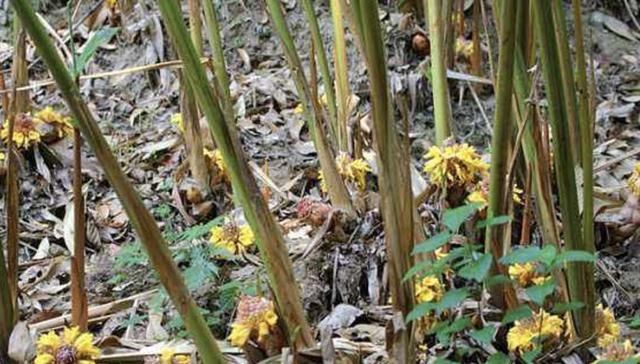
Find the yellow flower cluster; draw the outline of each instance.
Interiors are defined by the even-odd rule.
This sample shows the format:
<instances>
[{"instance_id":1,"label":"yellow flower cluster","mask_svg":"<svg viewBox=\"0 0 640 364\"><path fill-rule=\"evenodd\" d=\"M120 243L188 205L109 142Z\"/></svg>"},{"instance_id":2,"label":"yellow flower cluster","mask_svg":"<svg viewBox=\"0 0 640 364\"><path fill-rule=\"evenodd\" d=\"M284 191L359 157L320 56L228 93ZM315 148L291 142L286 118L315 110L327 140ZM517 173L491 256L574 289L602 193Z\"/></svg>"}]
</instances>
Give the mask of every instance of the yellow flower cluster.
<instances>
[{"instance_id":1,"label":"yellow flower cluster","mask_svg":"<svg viewBox=\"0 0 640 364\"><path fill-rule=\"evenodd\" d=\"M176 113L172 115L170 119L170 123L176 127L183 135L185 131L185 130L183 117L181 113Z\"/></svg>"},{"instance_id":2,"label":"yellow flower cluster","mask_svg":"<svg viewBox=\"0 0 640 364\"><path fill-rule=\"evenodd\" d=\"M226 164L225 164L221 153L219 149L211 150L205 147L203 152L205 157L209 159L209 161L215 165L221 174L226 176L227 170Z\"/></svg>"},{"instance_id":3,"label":"yellow flower cluster","mask_svg":"<svg viewBox=\"0 0 640 364\"><path fill-rule=\"evenodd\" d=\"M473 42L465 39L464 37L459 37L456 39L455 48L455 54L459 57L466 60L470 59L473 53Z\"/></svg>"},{"instance_id":4,"label":"yellow flower cluster","mask_svg":"<svg viewBox=\"0 0 640 364\"><path fill-rule=\"evenodd\" d=\"M105 0L105 5L106 3L107 7L113 11L114 11L117 9L118 5L118 0Z\"/></svg>"},{"instance_id":5,"label":"yellow flower cluster","mask_svg":"<svg viewBox=\"0 0 640 364\"><path fill-rule=\"evenodd\" d=\"M415 294L417 303L431 302L438 301L441 299L444 293L444 289L442 284L439 278L433 275L428 275L423 278L415 283Z\"/></svg>"},{"instance_id":6,"label":"yellow flower cluster","mask_svg":"<svg viewBox=\"0 0 640 364\"><path fill-rule=\"evenodd\" d=\"M39 111L34 114L34 118L50 125L54 128L59 138L62 138L68 135L72 135L73 131L73 126L71 123L71 117L64 117L58 113L52 108L52 107L48 106L43 109Z\"/></svg>"},{"instance_id":7,"label":"yellow flower cluster","mask_svg":"<svg viewBox=\"0 0 640 364\"><path fill-rule=\"evenodd\" d=\"M368 163L363 158L353 159L345 153L342 153L337 156L335 161L338 172L342 177L346 181L354 184L359 191L364 191L366 187L366 174L372 171ZM322 170L319 175L321 190L327 193L328 189Z\"/></svg>"},{"instance_id":8,"label":"yellow flower cluster","mask_svg":"<svg viewBox=\"0 0 640 364\"><path fill-rule=\"evenodd\" d=\"M213 245L227 250L232 254L241 254L245 252L247 248L254 244L255 238L251 228L247 225L238 226L234 221L227 221L224 225L213 227L210 231L211 234L210 241Z\"/></svg>"},{"instance_id":9,"label":"yellow flower cluster","mask_svg":"<svg viewBox=\"0 0 640 364\"><path fill-rule=\"evenodd\" d=\"M542 340L542 344L552 342L558 340L562 335L564 331L564 323L562 319L556 315L552 315L541 309L528 319L516 321L514 326L508 332L507 336L508 350L514 352L525 352L534 349L535 345L538 341L538 339Z\"/></svg>"},{"instance_id":10,"label":"yellow flower cluster","mask_svg":"<svg viewBox=\"0 0 640 364\"><path fill-rule=\"evenodd\" d=\"M61 363L68 364L94 364L96 359L100 354L100 350L92 344L93 335L89 333L81 333L77 326L72 328L65 328L63 332L60 336L56 335L53 331L43 335L37 340L37 355L34 364L57 364Z\"/></svg>"},{"instance_id":11,"label":"yellow flower cluster","mask_svg":"<svg viewBox=\"0 0 640 364\"><path fill-rule=\"evenodd\" d=\"M640 197L640 163L636 163L634 170L630 177L629 177L627 182L630 192L634 194L636 197Z\"/></svg>"},{"instance_id":12,"label":"yellow flower cluster","mask_svg":"<svg viewBox=\"0 0 640 364\"><path fill-rule=\"evenodd\" d=\"M187 364L191 363L191 359L189 355L180 354L176 355L176 350L173 348L166 347L161 350L160 355L160 364Z\"/></svg>"},{"instance_id":13,"label":"yellow flower cluster","mask_svg":"<svg viewBox=\"0 0 640 364\"><path fill-rule=\"evenodd\" d=\"M509 266L508 271L510 277L518 283L521 287L526 288L533 285L542 285L551 277L540 274L537 270L536 264L529 262L522 264L514 264Z\"/></svg>"},{"instance_id":14,"label":"yellow flower cluster","mask_svg":"<svg viewBox=\"0 0 640 364\"><path fill-rule=\"evenodd\" d=\"M40 142L41 139L41 135L37 128L38 120L33 118L30 114L20 113L15 116L13 135L13 142L17 148L27 149L32 145ZM9 123L7 119L4 123L0 132L0 138L6 143L9 141Z\"/></svg>"},{"instance_id":15,"label":"yellow flower cluster","mask_svg":"<svg viewBox=\"0 0 640 364\"><path fill-rule=\"evenodd\" d=\"M601 355L598 355L598 360L593 363L602 363L606 362L611 363L613 362L618 363L626 362L630 359L635 359L635 361L631 361L636 363L640 362L640 356L636 354L636 350L630 340L627 339L623 342L616 342L612 343L605 348L604 349Z\"/></svg>"},{"instance_id":16,"label":"yellow flower cluster","mask_svg":"<svg viewBox=\"0 0 640 364\"><path fill-rule=\"evenodd\" d=\"M596 308L596 331L597 343L602 349L614 343L620 338L621 331L620 326L617 322L612 311L608 308L604 309L601 303Z\"/></svg>"},{"instance_id":17,"label":"yellow flower cluster","mask_svg":"<svg viewBox=\"0 0 640 364\"><path fill-rule=\"evenodd\" d=\"M275 313L273 302L263 297L242 296L238 304L236 317L231 326L231 332L228 338L233 346L240 347L244 346L250 339L256 340L261 343L264 342L271 332L275 329L279 317Z\"/></svg>"},{"instance_id":18,"label":"yellow flower cluster","mask_svg":"<svg viewBox=\"0 0 640 364\"><path fill-rule=\"evenodd\" d=\"M453 144L448 146L440 147L434 146L429 149L425 156L427 160L424 166L423 170L429 177L431 182L441 188L445 189L456 186L463 187L470 187L475 185L485 177L489 168L488 164L484 162L474 148L466 144Z\"/></svg>"}]
</instances>

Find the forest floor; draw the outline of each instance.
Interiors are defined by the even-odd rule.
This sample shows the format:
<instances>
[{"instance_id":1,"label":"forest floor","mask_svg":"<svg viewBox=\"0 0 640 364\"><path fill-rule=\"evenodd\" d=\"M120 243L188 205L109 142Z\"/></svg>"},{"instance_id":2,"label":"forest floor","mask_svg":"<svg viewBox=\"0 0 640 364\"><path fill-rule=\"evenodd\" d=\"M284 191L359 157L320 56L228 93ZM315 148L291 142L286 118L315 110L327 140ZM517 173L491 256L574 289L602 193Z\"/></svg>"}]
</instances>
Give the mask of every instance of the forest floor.
<instances>
[{"instance_id":1,"label":"forest floor","mask_svg":"<svg viewBox=\"0 0 640 364\"><path fill-rule=\"evenodd\" d=\"M271 192L270 206L285 230L308 317L314 325L331 326L335 335L352 341L371 343L372 363L384 351L386 310L385 259L381 218L375 208L378 198L374 189L357 197L368 212L341 233L311 226L296 217L296 201L307 195L320 197L317 158L302 116L295 112L298 102L293 81L261 1L224 1L220 9L232 94L236 103L237 123L246 155L264 175L258 182ZM223 183L203 198L193 198L194 181L190 178L182 135L170 121L172 114L179 112L179 78L176 66L82 80L81 91L125 172L157 219L192 292L218 338L226 338L238 295L257 291L261 285L262 268L251 263L253 252L233 260L219 261L206 254L210 228L222 216L241 216L233 206L230 187ZM596 81L596 241L598 252L596 284L600 300L613 309L617 317L630 318L640 313L640 234L621 223L617 210L626 201L625 181L640 157L640 29L635 28L627 10L593 3L584 8ZM161 342L186 335L182 324L165 296L121 205L92 152L86 147L82 158L87 217L87 290L90 306L100 308L91 316L95 335L132 353ZM42 145L23 153L20 170L20 318L43 329L57 328L64 322L56 319L70 311L68 236L71 222L72 151L70 138ZM98 51L85 70L87 76L169 61L176 58L154 2L147 2L144 12L138 5L129 15L97 15L101 2L92 0L81 6L74 37L78 48L90 37L85 13L95 28L117 25L119 33ZM433 144L432 102L430 86L419 66L423 59L411 48L412 18L382 6L393 95L405 95L409 104L412 165L421 172L424 152ZM487 153L494 105L494 92L487 86L473 90L468 81L454 79L450 82L455 136ZM359 53L349 37L350 82L360 101L350 120L366 132L370 129L367 77ZM308 63L310 43L306 22L296 1L282 1L304 63ZM12 52L8 1L0 3L0 70L10 70ZM60 36L68 32L67 10L59 0L41 3L40 12ZM34 108L52 107L67 110L55 85L34 86L30 92ZM32 45L27 48L33 85L50 78ZM331 22L325 3L317 7L326 44L331 44ZM430 207L422 206L425 226L435 225ZM6 240L5 218L0 221L0 240ZM0 210L5 217L4 186L1 192ZM416 177L414 185L426 187L425 177ZM465 73L465 63L456 62L456 70ZM540 244L540 236L533 230L532 242ZM489 48L483 53L487 71Z\"/></svg>"}]
</instances>

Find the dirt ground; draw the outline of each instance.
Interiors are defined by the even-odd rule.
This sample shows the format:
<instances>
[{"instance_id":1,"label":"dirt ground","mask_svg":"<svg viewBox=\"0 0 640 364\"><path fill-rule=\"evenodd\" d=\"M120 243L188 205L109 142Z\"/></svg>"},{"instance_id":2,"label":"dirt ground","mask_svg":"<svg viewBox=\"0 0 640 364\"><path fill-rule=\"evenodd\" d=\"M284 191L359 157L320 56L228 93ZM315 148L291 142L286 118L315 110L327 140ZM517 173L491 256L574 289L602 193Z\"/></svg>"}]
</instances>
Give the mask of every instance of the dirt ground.
<instances>
[{"instance_id":1,"label":"dirt ground","mask_svg":"<svg viewBox=\"0 0 640 364\"><path fill-rule=\"evenodd\" d=\"M356 220L345 225L343 232L327 234L310 254L301 257L317 233L295 221L295 201L305 195L320 196L317 158L302 117L293 112L298 103L292 78L261 1L232 0L219 7L238 126L247 158L268 172L269 178L285 192L284 197L274 192L270 205L285 229L309 319L317 324L339 304L349 304L361 309L343 329L358 323L361 330L340 332L353 339L376 342L380 333L363 328L378 325L384 317L379 308L387 303L384 296L385 257L381 221L376 209ZM261 267L242 261L213 261L199 249L208 239L207 222L226 214L235 214L230 188L222 186L203 202L191 203L186 193L195 183L188 174L181 135L170 122L171 114L178 112L179 88L178 70L174 67L91 79L81 83L81 91L124 170L157 219L199 303L219 339L227 335L236 295L260 289ZM639 157L635 151L640 147L640 117L639 31L626 8L592 1L585 6L589 50L595 70L597 115L595 156L598 211L596 233L598 248L597 285L601 300L614 309L617 317L632 317L640 312L640 234L624 230L614 213L625 199L624 182ZM69 252L64 240L71 205L72 149L68 139L24 153L20 172L21 318L35 324L69 311ZM109 303L157 288L158 284L122 208L91 151L85 147L83 165L88 241L87 282L90 306ZM383 5L390 75L394 96L405 95L409 101L411 149L415 168L421 170L422 156L433 140L431 86L417 66L424 60L411 49L412 27L406 28L407 16ZM140 2L131 14L103 21L121 27L116 37L100 49L84 73L95 74L172 60L177 58L161 25L159 12L153 2ZM113 312L98 325L100 337L115 336L143 343L185 333L162 291ZM488 86L478 91L477 103L465 81L452 80L451 89L455 136L487 153L492 129L482 113L492 120L494 97ZM360 101L351 121L367 127L368 83L360 56L349 35L350 82ZM282 1L304 63L308 65L310 41L305 19L295 1ZM0 71L11 69L10 15L7 0L0 0ZM68 30L66 9L60 0L40 3L40 10L51 26L63 35ZM54 85L32 89L33 106L67 109ZM49 78L45 68L30 45L28 55L31 82ZM331 45L331 24L325 0L316 2L325 43ZM88 28L78 25L74 39L79 46L88 40ZM85 1L78 14L87 14L98 6L98 0ZM5 219L0 222L0 240L5 240ZM425 221L429 224L430 207L423 206ZM1 193L0 210L4 216L4 186ZM361 199L375 202L374 191ZM489 69L485 51L485 69Z\"/></svg>"}]
</instances>

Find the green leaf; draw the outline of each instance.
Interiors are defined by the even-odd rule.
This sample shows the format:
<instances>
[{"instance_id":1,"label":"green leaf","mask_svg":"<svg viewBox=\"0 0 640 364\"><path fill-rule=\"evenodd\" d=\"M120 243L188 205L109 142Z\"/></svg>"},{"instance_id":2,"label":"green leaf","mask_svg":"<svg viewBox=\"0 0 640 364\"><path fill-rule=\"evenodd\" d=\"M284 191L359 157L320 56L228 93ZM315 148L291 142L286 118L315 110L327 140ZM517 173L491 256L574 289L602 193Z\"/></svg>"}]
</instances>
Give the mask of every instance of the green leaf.
<instances>
[{"instance_id":1,"label":"green leaf","mask_svg":"<svg viewBox=\"0 0 640 364\"><path fill-rule=\"evenodd\" d=\"M106 27L97 31L88 41L85 45L81 54L75 58L75 67L72 72L74 77L80 75L84 70L88 62L100 46L110 41L113 36L118 32L118 28Z\"/></svg>"},{"instance_id":2,"label":"green leaf","mask_svg":"<svg viewBox=\"0 0 640 364\"><path fill-rule=\"evenodd\" d=\"M544 302L545 298L554 292L556 287L555 281L552 279L550 279L544 283L540 285L534 285L525 289L527 295L535 304L542 305Z\"/></svg>"},{"instance_id":3,"label":"green leaf","mask_svg":"<svg viewBox=\"0 0 640 364\"><path fill-rule=\"evenodd\" d=\"M434 262L427 260L417 263L416 264L408 270L403 278L403 283L411 279L419 273L432 268L434 264Z\"/></svg>"},{"instance_id":4,"label":"green leaf","mask_svg":"<svg viewBox=\"0 0 640 364\"><path fill-rule=\"evenodd\" d=\"M471 337L480 342L487 345L491 344L492 341L496 331L496 327L492 326L487 326L483 328L478 330L474 330L469 333Z\"/></svg>"},{"instance_id":5,"label":"green leaf","mask_svg":"<svg viewBox=\"0 0 640 364\"><path fill-rule=\"evenodd\" d=\"M443 296L440 301L437 302L436 306L437 314L441 313L445 310L454 307L460 303L469 296L469 292L467 288L460 288L458 289L453 289L446 292Z\"/></svg>"},{"instance_id":6,"label":"green leaf","mask_svg":"<svg viewBox=\"0 0 640 364\"><path fill-rule=\"evenodd\" d=\"M542 348L540 346L536 346L533 350L522 353L521 358L528 364L529 364L533 363L536 357L542 352Z\"/></svg>"},{"instance_id":7,"label":"green leaf","mask_svg":"<svg viewBox=\"0 0 640 364\"><path fill-rule=\"evenodd\" d=\"M545 265L545 267L550 267L552 264L557 255L557 250L555 246L550 244L547 244L542 248L541 253L539 259L539 261Z\"/></svg>"},{"instance_id":8,"label":"green leaf","mask_svg":"<svg viewBox=\"0 0 640 364\"><path fill-rule=\"evenodd\" d=\"M438 341L444 344L448 343L451 335L459 332L465 329L471 325L471 321L469 317L465 316L452 322L451 324L439 327L436 331L436 337Z\"/></svg>"},{"instance_id":9,"label":"green leaf","mask_svg":"<svg viewBox=\"0 0 640 364\"><path fill-rule=\"evenodd\" d=\"M437 358L434 362L434 364L459 364L459 362L452 361L444 358Z\"/></svg>"},{"instance_id":10,"label":"green leaf","mask_svg":"<svg viewBox=\"0 0 640 364\"><path fill-rule=\"evenodd\" d=\"M500 261L503 265L520 264L537 261L539 260L541 255L541 249L535 246L529 246L527 247L521 248L514 250L510 253L502 257Z\"/></svg>"},{"instance_id":11,"label":"green leaf","mask_svg":"<svg viewBox=\"0 0 640 364\"><path fill-rule=\"evenodd\" d=\"M437 249L445 245L450 240L452 236L451 232L446 231L437 234L433 236L425 241L415 246L412 253L413 255L435 251Z\"/></svg>"},{"instance_id":12,"label":"green leaf","mask_svg":"<svg viewBox=\"0 0 640 364\"><path fill-rule=\"evenodd\" d=\"M506 284L511 282L510 278L504 275L498 274L499 275L494 275L487 278L486 278L484 282L487 287L491 287L495 285L497 285Z\"/></svg>"},{"instance_id":13,"label":"green leaf","mask_svg":"<svg viewBox=\"0 0 640 364\"><path fill-rule=\"evenodd\" d=\"M522 320L531 317L533 314L532 310L526 305L522 305L514 309L508 310L502 320L502 324L506 324L511 323L517 320Z\"/></svg>"},{"instance_id":14,"label":"green leaf","mask_svg":"<svg viewBox=\"0 0 640 364\"><path fill-rule=\"evenodd\" d=\"M478 282L482 282L487 275L491 267L492 261L492 255L485 253L480 256L480 258L468 264L462 268L458 271L459 276L463 278L476 280Z\"/></svg>"},{"instance_id":15,"label":"green leaf","mask_svg":"<svg viewBox=\"0 0 640 364\"><path fill-rule=\"evenodd\" d=\"M486 363L487 364L510 364L511 362L508 356L505 354L501 352L497 352L489 357Z\"/></svg>"},{"instance_id":16,"label":"green leaf","mask_svg":"<svg viewBox=\"0 0 640 364\"><path fill-rule=\"evenodd\" d=\"M581 302L559 302L554 305L552 309L552 313L556 314L560 314L565 313L569 311L573 311L578 310L584 307L585 305Z\"/></svg>"},{"instance_id":17,"label":"green leaf","mask_svg":"<svg viewBox=\"0 0 640 364\"><path fill-rule=\"evenodd\" d=\"M563 252L558 255L553 263L554 267L558 267L565 263L572 262L585 262L592 263L596 261L595 255L587 251L572 250Z\"/></svg>"},{"instance_id":18,"label":"green leaf","mask_svg":"<svg viewBox=\"0 0 640 364\"><path fill-rule=\"evenodd\" d=\"M640 328L640 315L636 315L628 325L631 328L635 329Z\"/></svg>"},{"instance_id":19,"label":"green leaf","mask_svg":"<svg viewBox=\"0 0 640 364\"><path fill-rule=\"evenodd\" d=\"M469 204L458 207L444 212L442 221L445 226L452 232L457 232L462 224L466 220L471 216L478 210L481 205L476 203L477 204Z\"/></svg>"},{"instance_id":20,"label":"green leaf","mask_svg":"<svg viewBox=\"0 0 640 364\"><path fill-rule=\"evenodd\" d=\"M406 318L406 322L411 322L415 320L419 319L425 316L435 309L436 304L433 302L424 302L414 307L412 311L408 314Z\"/></svg>"},{"instance_id":21,"label":"green leaf","mask_svg":"<svg viewBox=\"0 0 640 364\"><path fill-rule=\"evenodd\" d=\"M511 217L506 215L501 215L503 216L498 216L494 217L484 220L479 221L475 226L476 229L486 228L487 227L500 225L505 224L511 221Z\"/></svg>"}]
</instances>

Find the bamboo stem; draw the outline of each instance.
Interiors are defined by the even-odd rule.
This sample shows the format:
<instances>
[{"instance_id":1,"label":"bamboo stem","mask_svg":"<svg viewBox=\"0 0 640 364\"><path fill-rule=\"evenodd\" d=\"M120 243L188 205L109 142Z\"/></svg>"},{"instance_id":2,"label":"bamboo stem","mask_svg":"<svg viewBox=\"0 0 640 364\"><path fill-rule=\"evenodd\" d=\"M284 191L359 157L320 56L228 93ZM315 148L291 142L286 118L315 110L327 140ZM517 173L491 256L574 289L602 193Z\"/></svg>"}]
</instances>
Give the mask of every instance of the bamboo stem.
<instances>
[{"instance_id":1,"label":"bamboo stem","mask_svg":"<svg viewBox=\"0 0 640 364\"><path fill-rule=\"evenodd\" d=\"M213 136L227 167L234 193L244 210L245 217L257 238L257 245L260 251L278 307L288 331L296 347L309 347L315 344L303 311L298 287L295 282L291 261L288 254L283 236L262 196L248 165L243 156L242 148L235 130L230 128L216 97L207 80L205 71L192 44L182 41L189 36L183 23L178 6L173 0L160 0L159 5L166 26L177 52L184 63L186 73L200 107L206 118Z\"/></svg>"},{"instance_id":2,"label":"bamboo stem","mask_svg":"<svg viewBox=\"0 0 640 364\"><path fill-rule=\"evenodd\" d=\"M184 321L186 328L191 334L202 358L205 363L224 363L225 361L205 321L182 280L180 271L172 259L171 254L154 219L119 166L106 141L86 104L82 101L82 97L76 84L69 73L65 64L56 51L45 30L38 20L36 15L29 1L13 0L11 2L24 27L28 32L38 51L57 83L62 94L75 117L79 127L101 164L110 183L116 192L125 209L133 227L146 249L151 262L156 269L160 280Z\"/></svg>"},{"instance_id":3,"label":"bamboo stem","mask_svg":"<svg viewBox=\"0 0 640 364\"><path fill-rule=\"evenodd\" d=\"M74 127L74 165L73 188L74 210L74 248L73 255L71 259L71 292L72 322L74 326L78 326L82 332L86 332L88 328L88 305L85 287L85 219L84 198L82 193L81 150L82 144L80 130Z\"/></svg>"},{"instance_id":4,"label":"bamboo stem","mask_svg":"<svg viewBox=\"0 0 640 364\"><path fill-rule=\"evenodd\" d=\"M424 0L424 7L428 16L426 21L429 25L430 44L431 52L431 74L433 93L433 100L436 144L441 145L451 134L451 114L448 85L446 75L447 70L446 67L444 33L445 25L442 18L442 0Z\"/></svg>"},{"instance_id":5,"label":"bamboo stem","mask_svg":"<svg viewBox=\"0 0 640 364\"><path fill-rule=\"evenodd\" d=\"M543 71L549 105L549 112L553 134L554 155L556 176L559 193L559 198L563 221L565 248L572 250L589 250L582 242L582 234L579 215L579 209L573 164L573 158L566 107L563 100L565 86L561 77L560 62L555 36L552 9L552 0L535 0L534 4L536 28L540 46ZM593 283L593 274L591 265L584 263L572 263L567 265L567 278L571 300L583 303L584 308L571 312L577 333L580 339L589 339L594 331L594 305L595 295Z\"/></svg>"},{"instance_id":6,"label":"bamboo stem","mask_svg":"<svg viewBox=\"0 0 640 364\"><path fill-rule=\"evenodd\" d=\"M230 92L230 79L227 70L224 52L221 30L216 11L215 12L213 1L205 0L203 6L209 43L212 50L212 58L213 68L215 75L215 80L219 89L218 94L221 94L222 105L225 115L225 119L230 123L230 127L235 127L235 113L233 107L233 103Z\"/></svg>"},{"instance_id":7,"label":"bamboo stem","mask_svg":"<svg viewBox=\"0 0 640 364\"><path fill-rule=\"evenodd\" d=\"M210 192L210 174L204 154L203 144L198 106L191 88L186 81L183 68L180 79L181 83L180 106L184 128L184 139L190 168L192 175L205 195ZM191 41L196 49L198 55L202 56L203 52L202 29L202 24L200 16L200 0L188 0L190 36Z\"/></svg>"},{"instance_id":8,"label":"bamboo stem","mask_svg":"<svg viewBox=\"0 0 640 364\"><path fill-rule=\"evenodd\" d=\"M330 0L330 5L332 18L334 39L334 59L337 99L337 120L338 142L338 149L344 152L348 152L348 127L347 129L349 106L349 101L351 94L349 83L349 75L344 26L344 15L342 0Z\"/></svg>"},{"instance_id":9,"label":"bamboo stem","mask_svg":"<svg viewBox=\"0 0 640 364\"><path fill-rule=\"evenodd\" d=\"M370 86L374 137L379 170L378 181L381 199L381 207L384 224L386 249L388 257L389 273L389 284L395 312L405 318L414 306L414 290L411 282L402 282L402 278L413 263L410 253L413 247L414 225L413 215L414 211L408 158L400 157L405 151L402 147L394 119L387 72L383 38L379 19L377 2L357 1L356 15L361 21L364 48ZM409 322L405 329L394 327L393 350L389 354L398 363L413 363L415 354L414 349L413 327Z\"/></svg>"},{"instance_id":10,"label":"bamboo stem","mask_svg":"<svg viewBox=\"0 0 640 364\"><path fill-rule=\"evenodd\" d=\"M581 150L583 177L583 233L582 246L586 251L595 252L594 233L594 200L593 196L594 190L593 152L594 134L593 130L594 120L591 111L589 89L586 73L587 69L585 55L581 5L580 1L572 0L575 36L577 89L579 112L579 122L581 138ZM594 289L594 268L592 264L583 264L585 279L584 283L589 291ZM590 318L595 316L594 305L589 304L586 308L585 317ZM588 299L595 296L595 292L591 292L586 295Z\"/></svg>"},{"instance_id":11,"label":"bamboo stem","mask_svg":"<svg viewBox=\"0 0 640 364\"><path fill-rule=\"evenodd\" d=\"M511 184L507 177L509 171L508 169L510 145L512 138L511 132L513 128L511 124L512 114L512 103L516 18L517 3L513 1L505 1L500 8L500 20L501 24L496 96L496 105L493 130L488 209L488 218L508 214L508 202L511 198ZM505 242L510 241L504 232L508 230L503 225L486 228L486 251L492 253L494 260L494 273L505 274L505 269L498 262L505 252ZM492 297L496 302L497 307L513 309L518 303L513 287L509 284L492 286Z\"/></svg>"},{"instance_id":12,"label":"bamboo stem","mask_svg":"<svg viewBox=\"0 0 640 364\"><path fill-rule=\"evenodd\" d=\"M323 82L325 95L327 96L327 101L330 131L335 144L340 146L340 127L338 119L338 112L336 98L336 94L334 90L333 79L329 66L329 62L327 58L325 48L314 8L311 0L302 0L301 4L306 17L309 23L309 28L311 32L311 37L313 45L315 49L315 54Z\"/></svg>"},{"instance_id":13,"label":"bamboo stem","mask_svg":"<svg viewBox=\"0 0 640 364\"><path fill-rule=\"evenodd\" d=\"M322 125L322 117L317 100L313 100L301 61L296 50L294 42L285 20L284 14L279 0L265 0L274 27L279 36L296 85L297 90L308 122L311 135L318 154L322 172L328 187L329 198L334 206L344 210L351 214L355 213L349 194L335 164L334 154L327 140L325 131Z\"/></svg>"}]
</instances>

